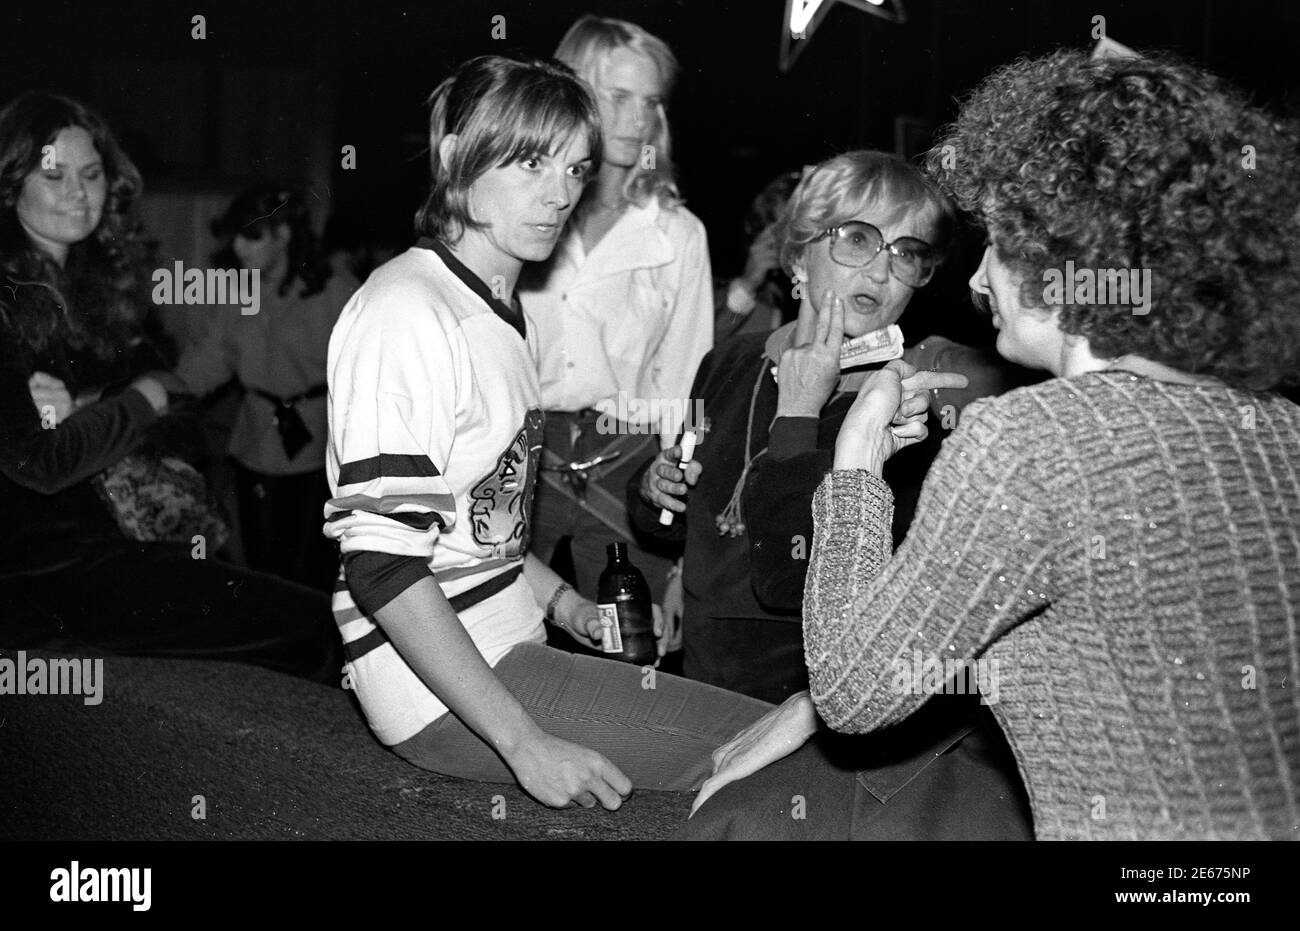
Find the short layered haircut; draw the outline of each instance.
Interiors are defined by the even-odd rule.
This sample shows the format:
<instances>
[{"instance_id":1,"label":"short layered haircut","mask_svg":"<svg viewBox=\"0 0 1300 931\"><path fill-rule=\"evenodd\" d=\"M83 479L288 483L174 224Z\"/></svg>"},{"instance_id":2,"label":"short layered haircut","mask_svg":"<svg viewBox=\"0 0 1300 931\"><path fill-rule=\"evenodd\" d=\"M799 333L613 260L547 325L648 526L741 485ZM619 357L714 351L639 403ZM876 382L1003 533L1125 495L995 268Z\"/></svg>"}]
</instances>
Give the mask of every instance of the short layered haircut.
<instances>
[{"instance_id":1,"label":"short layered haircut","mask_svg":"<svg viewBox=\"0 0 1300 931\"><path fill-rule=\"evenodd\" d=\"M468 202L469 188L488 171L532 156L555 155L574 134L586 135L594 165L599 163L602 141L598 109L587 88L569 68L557 62L481 56L465 62L430 94L430 143L431 187L425 202L415 216L416 233L456 244L467 229L483 228L471 215ZM439 148L443 138L454 133L459 139L450 158L444 161Z\"/></svg>"},{"instance_id":2,"label":"short layered haircut","mask_svg":"<svg viewBox=\"0 0 1300 931\"><path fill-rule=\"evenodd\" d=\"M921 236L935 251L936 258L940 261L947 255L956 221L956 210L949 198L918 169L894 154L872 150L855 150L835 156L806 171L793 193L776 229L782 265L788 273L811 242L825 231L861 216L876 217L879 223L894 223L910 212L920 212L927 231Z\"/></svg>"}]
</instances>

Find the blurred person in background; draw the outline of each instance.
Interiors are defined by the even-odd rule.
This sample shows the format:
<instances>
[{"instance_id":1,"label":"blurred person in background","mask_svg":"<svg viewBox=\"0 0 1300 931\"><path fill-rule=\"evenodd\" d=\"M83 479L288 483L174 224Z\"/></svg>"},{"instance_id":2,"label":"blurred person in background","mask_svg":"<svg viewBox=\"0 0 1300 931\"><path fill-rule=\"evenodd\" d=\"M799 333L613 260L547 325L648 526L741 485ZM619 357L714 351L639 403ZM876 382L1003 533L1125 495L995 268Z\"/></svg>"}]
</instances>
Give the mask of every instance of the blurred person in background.
<instances>
[{"instance_id":1,"label":"blurred person in background","mask_svg":"<svg viewBox=\"0 0 1300 931\"><path fill-rule=\"evenodd\" d=\"M324 595L267 575L233 567L207 557L204 539L159 537L151 520L185 499L186 487L165 477L191 475L199 486L192 505L202 510L202 478L178 458L185 454L187 426L173 408L184 386L166 370L173 361L150 319L149 259L131 211L142 179L102 118L76 100L49 94L25 94L0 111L0 485L10 525L0 539L0 648L218 659L253 663L325 683L337 684L342 656ZM119 484L139 475L154 475L153 484Z\"/></svg>"},{"instance_id":2,"label":"blurred person in background","mask_svg":"<svg viewBox=\"0 0 1300 931\"><path fill-rule=\"evenodd\" d=\"M769 332L794 319L798 312L799 300L792 296L792 283L782 268L776 233L777 222L800 178L800 171L782 173L768 183L752 202L743 222L743 235L748 247L743 272L734 279L717 281L715 289L715 317L714 346L733 336L753 332Z\"/></svg>"},{"instance_id":3,"label":"blurred person in background","mask_svg":"<svg viewBox=\"0 0 1300 931\"><path fill-rule=\"evenodd\" d=\"M211 307L212 321L203 340L183 353L175 373L194 393L205 396L235 377L245 392L229 440L229 452L235 463L237 500L245 559L251 567L329 592L337 571L337 549L320 535L319 524L328 489L325 473L327 431L326 362L329 334L342 308L359 284L347 269L333 269L322 255L303 192L288 187L264 184L241 193L212 227L227 243L214 259L218 268L259 269L261 306L258 314L243 315L238 307Z\"/></svg>"}]
</instances>

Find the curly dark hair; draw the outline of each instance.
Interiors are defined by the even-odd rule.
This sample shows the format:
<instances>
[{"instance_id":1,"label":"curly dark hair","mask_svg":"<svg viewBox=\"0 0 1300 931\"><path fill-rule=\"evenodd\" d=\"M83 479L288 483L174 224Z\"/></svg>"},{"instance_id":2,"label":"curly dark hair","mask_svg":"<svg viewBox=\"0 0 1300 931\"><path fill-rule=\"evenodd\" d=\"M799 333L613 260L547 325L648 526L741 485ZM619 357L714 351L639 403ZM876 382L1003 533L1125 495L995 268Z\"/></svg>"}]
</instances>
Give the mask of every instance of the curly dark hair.
<instances>
[{"instance_id":1,"label":"curly dark hair","mask_svg":"<svg viewBox=\"0 0 1300 931\"><path fill-rule=\"evenodd\" d=\"M1087 338L1093 354L1107 359L1133 353L1190 373L1214 376L1233 386L1262 391L1300 379L1300 135L1295 124L1275 118L1251 104L1242 93L1200 68L1167 54L1093 60L1081 52L1062 50L1037 59L1017 61L991 74L963 101L957 119L926 157L926 168L963 208L981 219L1000 258L1022 277L1021 300L1025 306L1044 307L1043 274L1073 261L1076 268L1151 269L1150 313L1134 314L1131 306L1060 306L1060 330Z\"/></svg>"},{"instance_id":2,"label":"curly dark hair","mask_svg":"<svg viewBox=\"0 0 1300 931\"><path fill-rule=\"evenodd\" d=\"M307 297L322 291L332 274L333 270L322 250L319 238L314 231L306 194L300 189L278 184L264 184L246 190L235 198L222 216L214 220L211 225L214 235L227 240L214 256L214 262L218 267L235 268L240 264L232 246L234 235L241 234L255 238L278 226L287 225L290 231L285 276L278 286L278 294L283 297L289 294L296 279L302 282L300 296Z\"/></svg>"},{"instance_id":3,"label":"curly dark hair","mask_svg":"<svg viewBox=\"0 0 1300 931\"><path fill-rule=\"evenodd\" d=\"M34 359L45 356L53 344L63 343L77 350L88 350L100 359L109 360L137 341L149 309L146 270L151 246L143 240L131 209L142 188L140 175L101 117L77 100L49 93L29 91L0 109L0 284L0 322L7 324ZM18 221L16 206L26 178L40 167L43 146L52 144L62 129L81 127L90 134L103 163L109 189L101 220L92 235L70 247L63 268L33 243Z\"/></svg>"}]
</instances>

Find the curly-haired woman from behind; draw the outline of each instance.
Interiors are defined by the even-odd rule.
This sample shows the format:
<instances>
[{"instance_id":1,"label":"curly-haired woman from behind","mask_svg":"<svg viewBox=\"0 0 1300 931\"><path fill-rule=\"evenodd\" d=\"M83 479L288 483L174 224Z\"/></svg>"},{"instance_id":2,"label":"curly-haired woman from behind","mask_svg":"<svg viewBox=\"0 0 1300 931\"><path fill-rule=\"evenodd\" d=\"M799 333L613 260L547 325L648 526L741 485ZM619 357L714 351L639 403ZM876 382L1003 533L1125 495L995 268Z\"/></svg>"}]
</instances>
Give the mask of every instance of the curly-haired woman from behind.
<instances>
[{"instance_id":1,"label":"curly-haired woman from behind","mask_svg":"<svg viewBox=\"0 0 1300 931\"><path fill-rule=\"evenodd\" d=\"M1273 392L1300 370L1300 136L1213 76L1172 57L1100 60L1064 51L1000 69L973 93L928 163L938 180L987 229L988 248L970 284L991 308L1001 355L1056 377L967 407L928 476L909 535L895 554L890 551L891 492L879 477L884 460L914 439L889 425L900 405L899 372L883 372L861 392L838 437L834 467L814 497L815 537L803 614L812 697L797 696L721 751L710 791L790 752L821 719L836 730L865 733L906 718L936 686L914 672L937 659L950 685L971 681L955 662L973 662L1026 781L1038 838L1280 838L1293 836L1300 819L1300 706L1290 683L1300 666L1300 408ZM778 787L794 755L749 781L726 787L704 811Z\"/></svg>"}]
</instances>

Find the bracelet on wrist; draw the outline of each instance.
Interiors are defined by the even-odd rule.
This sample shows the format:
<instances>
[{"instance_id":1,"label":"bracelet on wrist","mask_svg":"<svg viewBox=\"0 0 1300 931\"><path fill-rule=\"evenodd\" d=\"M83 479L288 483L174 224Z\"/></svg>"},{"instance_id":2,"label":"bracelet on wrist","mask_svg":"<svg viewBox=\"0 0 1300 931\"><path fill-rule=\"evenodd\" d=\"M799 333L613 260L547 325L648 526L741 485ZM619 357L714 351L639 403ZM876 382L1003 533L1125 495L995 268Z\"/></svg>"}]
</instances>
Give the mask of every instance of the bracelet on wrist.
<instances>
[{"instance_id":1,"label":"bracelet on wrist","mask_svg":"<svg viewBox=\"0 0 1300 931\"><path fill-rule=\"evenodd\" d=\"M546 606L545 613L546 620L562 628L566 626L556 618L555 612L559 602L566 592L572 590L573 587L567 583L562 582L554 591Z\"/></svg>"}]
</instances>

